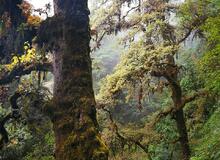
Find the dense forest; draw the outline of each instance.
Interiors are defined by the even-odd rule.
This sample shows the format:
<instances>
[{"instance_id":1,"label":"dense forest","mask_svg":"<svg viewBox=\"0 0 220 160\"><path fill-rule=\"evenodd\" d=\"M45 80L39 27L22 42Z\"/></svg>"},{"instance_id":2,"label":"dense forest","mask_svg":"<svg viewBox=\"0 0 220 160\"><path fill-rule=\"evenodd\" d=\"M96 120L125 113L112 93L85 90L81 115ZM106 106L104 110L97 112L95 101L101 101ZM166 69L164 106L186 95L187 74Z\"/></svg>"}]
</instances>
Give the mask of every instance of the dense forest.
<instances>
[{"instance_id":1,"label":"dense forest","mask_svg":"<svg viewBox=\"0 0 220 160\"><path fill-rule=\"evenodd\" d=\"M220 160L220 32L220 0L53 0L53 4L47 0L44 7L38 8L28 0L0 0L0 160Z\"/></svg>"}]
</instances>

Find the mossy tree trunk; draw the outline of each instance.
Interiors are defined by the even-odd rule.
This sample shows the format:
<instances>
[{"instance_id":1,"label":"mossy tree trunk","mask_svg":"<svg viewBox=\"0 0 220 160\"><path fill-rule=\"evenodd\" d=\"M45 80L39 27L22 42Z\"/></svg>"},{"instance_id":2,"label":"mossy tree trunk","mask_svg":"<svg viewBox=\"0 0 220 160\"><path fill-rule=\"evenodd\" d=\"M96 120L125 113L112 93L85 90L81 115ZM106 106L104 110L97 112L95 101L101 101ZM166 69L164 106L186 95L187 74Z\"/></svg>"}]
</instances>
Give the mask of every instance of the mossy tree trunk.
<instances>
[{"instance_id":1,"label":"mossy tree trunk","mask_svg":"<svg viewBox=\"0 0 220 160\"><path fill-rule=\"evenodd\" d=\"M59 39L56 39L57 43L54 53L54 67L55 83L54 90L53 113L53 119L56 147L55 154L56 160L107 160L108 155L108 151L105 145L102 141L99 133L97 124L95 102L92 83L92 73L89 42L90 44L89 13L87 5L87 0L54 0L55 14L55 18L60 17L61 21L57 20L57 25L59 25L59 30L57 34L60 35Z\"/></svg>"},{"instance_id":2,"label":"mossy tree trunk","mask_svg":"<svg viewBox=\"0 0 220 160\"><path fill-rule=\"evenodd\" d=\"M184 97L182 94L182 89L179 82L178 77L179 69L175 62L173 54L171 54L166 56L165 61L166 61L165 65L163 64L157 66L152 70L151 75L153 76L160 77L164 77L167 81L169 85L171 92L171 96L174 107L174 108L170 114L172 114L175 120L177 125L177 129L179 134L179 140L181 147L181 159L184 160L189 160L190 158L190 148L189 144L188 135L186 124L186 119L185 121L184 113L183 109L186 103L184 101Z\"/></svg>"},{"instance_id":3,"label":"mossy tree trunk","mask_svg":"<svg viewBox=\"0 0 220 160\"><path fill-rule=\"evenodd\" d=\"M174 113L174 118L176 122L179 135L179 140L182 150L181 149L182 155L182 160L189 160L190 158L190 148L189 144L188 135L184 113L183 109L184 105L182 100L183 98L182 94L182 90L179 83L178 84L177 76L173 76L175 77L172 77L172 82L170 81L171 90L172 94L172 98L174 106L176 109L176 111Z\"/></svg>"}]
</instances>

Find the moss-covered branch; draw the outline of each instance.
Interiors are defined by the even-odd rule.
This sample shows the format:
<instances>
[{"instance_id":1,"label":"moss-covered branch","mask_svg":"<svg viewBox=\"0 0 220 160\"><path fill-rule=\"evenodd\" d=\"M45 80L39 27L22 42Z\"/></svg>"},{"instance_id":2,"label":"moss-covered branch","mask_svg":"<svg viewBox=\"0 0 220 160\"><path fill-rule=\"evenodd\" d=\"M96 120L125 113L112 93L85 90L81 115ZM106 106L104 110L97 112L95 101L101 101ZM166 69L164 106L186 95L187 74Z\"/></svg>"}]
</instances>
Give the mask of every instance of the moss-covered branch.
<instances>
[{"instance_id":1,"label":"moss-covered branch","mask_svg":"<svg viewBox=\"0 0 220 160\"><path fill-rule=\"evenodd\" d=\"M181 105L185 106L186 104L191 102L195 100L200 97L205 96L209 95L207 94L209 93L205 90L199 90L199 91L192 94L193 95L188 95L183 98L182 102L183 104Z\"/></svg>"},{"instance_id":2,"label":"moss-covered branch","mask_svg":"<svg viewBox=\"0 0 220 160\"><path fill-rule=\"evenodd\" d=\"M115 132L116 136L122 141L125 143L131 143L137 146L144 151L147 155L149 159L150 160L151 160L151 158L149 154L148 148L148 144L147 146L145 146L139 142L139 141L132 138L128 138L122 135L119 131L119 129L116 123L113 118L113 116L111 112L112 111L110 111L104 107L101 107L103 111L105 111L108 115L112 125L113 125Z\"/></svg>"},{"instance_id":3,"label":"moss-covered branch","mask_svg":"<svg viewBox=\"0 0 220 160\"><path fill-rule=\"evenodd\" d=\"M49 62L34 62L32 63L20 64L16 66L10 71L3 69L2 70L0 73L0 85L4 85L10 83L15 79L21 77L21 76L30 74L33 71L45 71L52 72L52 64Z\"/></svg>"}]
</instances>

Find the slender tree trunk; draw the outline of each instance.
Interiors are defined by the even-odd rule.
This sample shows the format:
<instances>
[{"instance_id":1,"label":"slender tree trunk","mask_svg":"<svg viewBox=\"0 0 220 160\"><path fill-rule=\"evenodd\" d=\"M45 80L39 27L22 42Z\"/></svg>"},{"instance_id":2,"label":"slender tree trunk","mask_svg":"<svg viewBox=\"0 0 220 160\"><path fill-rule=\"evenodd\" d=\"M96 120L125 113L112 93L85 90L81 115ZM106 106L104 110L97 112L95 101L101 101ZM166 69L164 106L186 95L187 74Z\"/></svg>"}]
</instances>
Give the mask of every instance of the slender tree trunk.
<instances>
[{"instance_id":1,"label":"slender tree trunk","mask_svg":"<svg viewBox=\"0 0 220 160\"><path fill-rule=\"evenodd\" d=\"M176 55L179 53L173 53L166 56L166 62L168 65L165 72L163 74L168 81L171 89L172 95L172 99L175 109L176 107L176 111L174 114L175 119L177 124L177 128L179 133L180 138L180 142L182 151L182 159L185 160L189 160L190 158L190 148L189 146L188 135L185 120L184 116L182 98L182 90L180 85L178 81L178 72L179 72L175 63L174 55ZM166 26L164 29L162 36L165 41L166 42L170 42L169 46L175 45L175 42L174 44L170 43L173 42L175 36L174 35L170 29L170 25L166 25ZM162 20L165 21L166 21L166 17L164 16L162 16ZM170 33L167 37L167 31L171 32ZM167 3L170 1L168 0L163 1Z\"/></svg>"},{"instance_id":2,"label":"slender tree trunk","mask_svg":"<svg viewBox=\"0 0 220 160\"><path fill-rule=\"evenodd\" d=\"M178 75L179 71L178 66L177 67L172 53L171 55L167 55L165 58L167 65L162 68L162 67L157 68L152 71L151 74L152 75L158 77L165 77L168 82L169 86L171 90L172 96L171 96L175 110L173 114L174 114L174 118L176 122L179 135L179 141L181 145L182 156L182 160L189 160L190 158L190 150L188 136L185 119L183 109L184 105L185 105L183 101L182 89L179 83L178 79Z\"/></svg>"},{"instance_id":3,"label":"slender tree trunk","mask_svg":"<svg viewBox=\"0 0 220 160\"><path fill-rule=\"evenodd\" d=\"M87 0L54 0L55 8L55 17L61 17L62 21L57 21L57 22L61 29L61 37L59 37L54 56L54 69L55 83L54 87L53 120L55 136L56 148L55 154L56 160L107 160L108 155L108 151L105 145L102 141L99 133L97 124L95 102L92 84L92 74L90 53L90 49L89 45L90 41L89 16L88 18L89 13L87 5Z\"/></svg>"},{"instance_id":4,"label":"slender tree trunk","mask_svg":"<svg viewBox=\"0 0 220 160\"><path fill-rule=\"evenodd\" d=\"M190 158L190 150L188 136L185 119L183 110L182 95L182 90L179 83L178 82L177 78L177 74L172 77L172 80L170 80L170 84L172 92L172 98L174 105L176 109L175 114L174 112L174 117L176 121L177 125L178 132L180 137L179 136L179 141L181 145L182 151L182 159L185 160L189 160Z\"/></svg>"},{"instance_id":5,"label":"slender tree trunk","mask_svg":"<svg viewBox=\"0 0 220 160\"><path fill-rule=\"evenodd\" d=\"M190 151L188 137L186 126L185 122L183 109L181 109L175 112L175 119L177 124L177 128L180 136L180 139L179 140L181 145L182 151L182 156L183 160L189 160L190 158Z\"/></svg>"}]
</instances>

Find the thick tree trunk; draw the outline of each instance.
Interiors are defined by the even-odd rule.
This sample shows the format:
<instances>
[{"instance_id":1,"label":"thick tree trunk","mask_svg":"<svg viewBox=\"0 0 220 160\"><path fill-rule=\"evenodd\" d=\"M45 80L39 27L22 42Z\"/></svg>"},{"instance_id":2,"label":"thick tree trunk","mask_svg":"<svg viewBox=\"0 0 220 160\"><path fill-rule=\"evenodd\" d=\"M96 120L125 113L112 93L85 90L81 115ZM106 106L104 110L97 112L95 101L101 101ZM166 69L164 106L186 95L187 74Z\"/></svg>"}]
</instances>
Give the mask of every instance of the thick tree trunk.
<instances>
[{"instance_id":1,"label":"thick tree trunk","mask_svg":"<svg viewBox=\"0 0 220 160\"><path fill-rule=\"evenodd\" d=\"M54 74L55 76L53 118L56 146L55 156L57 160L107 160L108 155L108 151L101 139L97 127L95 102L92 84L92 75L89 42L90 44L90 35L87 2L86 0L54 0L55 6L55 17L61 17L62 21L57 21L61 26L61 31L62 33L57 44L54 59Z\"/></svg>"}]
</instances>

